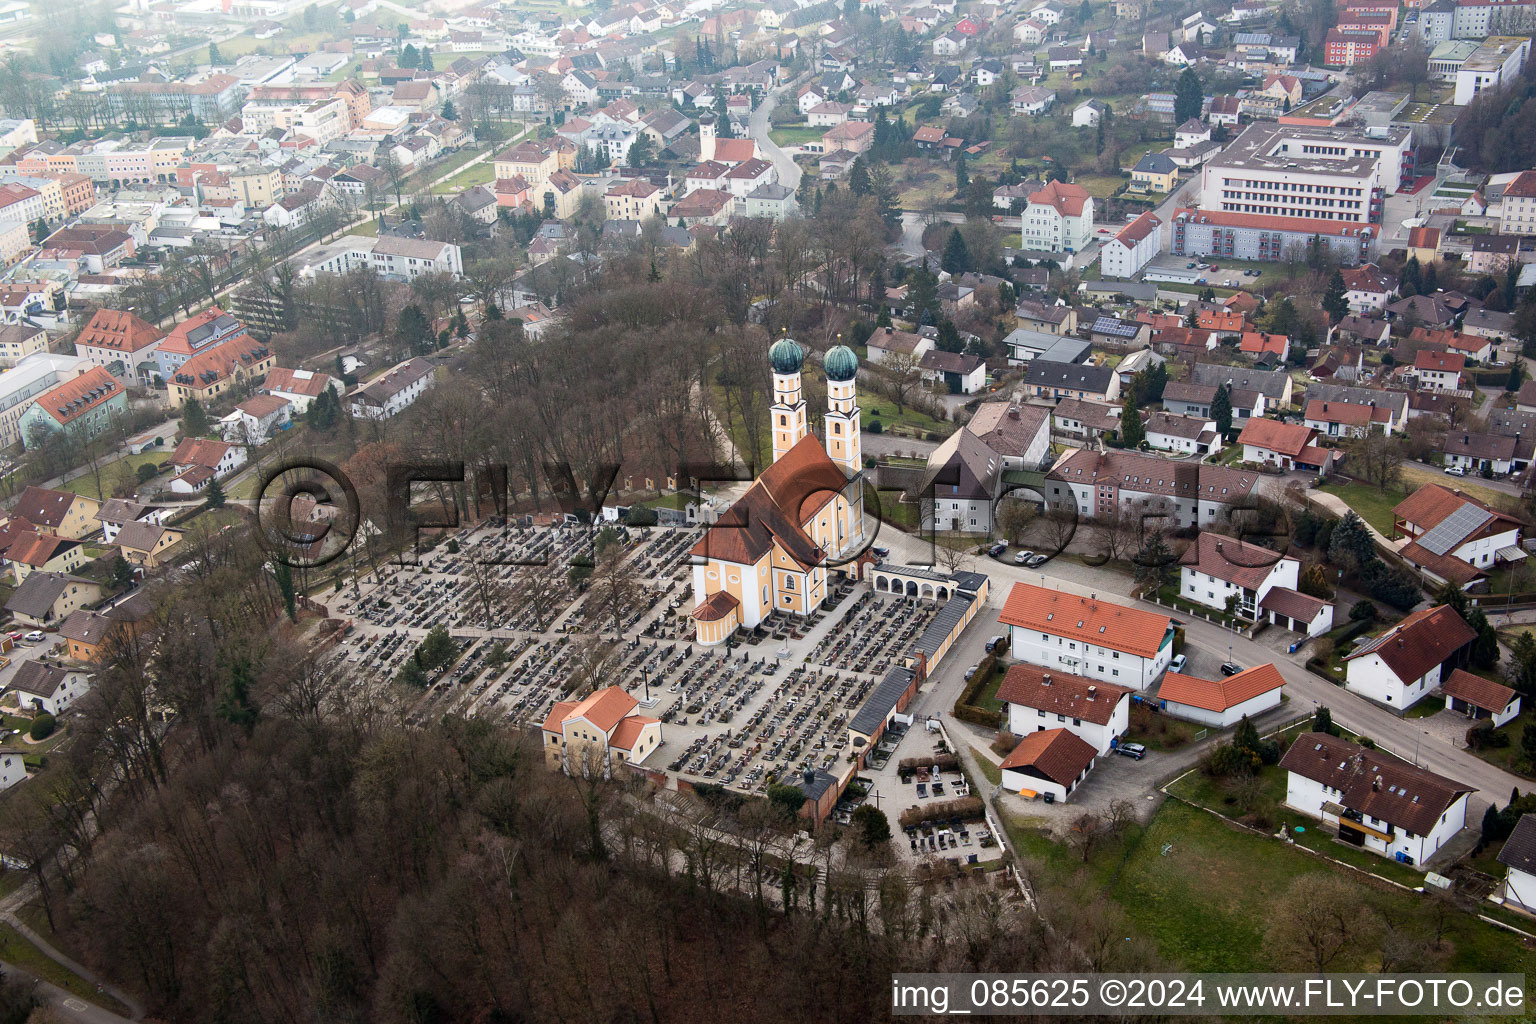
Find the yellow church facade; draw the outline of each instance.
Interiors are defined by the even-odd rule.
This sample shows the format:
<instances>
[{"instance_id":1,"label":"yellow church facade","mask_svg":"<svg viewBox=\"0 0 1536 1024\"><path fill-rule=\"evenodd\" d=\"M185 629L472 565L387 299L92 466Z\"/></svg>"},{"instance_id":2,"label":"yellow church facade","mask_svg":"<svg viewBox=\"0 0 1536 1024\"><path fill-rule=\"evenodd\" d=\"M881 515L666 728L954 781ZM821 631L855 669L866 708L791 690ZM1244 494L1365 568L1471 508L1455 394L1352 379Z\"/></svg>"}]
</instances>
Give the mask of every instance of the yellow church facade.
<instances>
[{"instance_id":1,"label":"yellow church facade","mask_svg":"<svg viewBox=\"0 0 1536 1024\"><path fill-rule=\"evenodd\" d=\"M810 434L802 387L804 352L793 340L783 339L770 348L775 400L771 410L774 461L692 549L697 642L708 646L725 642L739 628L753 628L775 611L807 616L826 599L832 572L858 575L853 559L866 547L859 409L856 392L857 356L843 345L831 349L822 360L829 387L825 443Z\"/></svg>"}]
</instances>

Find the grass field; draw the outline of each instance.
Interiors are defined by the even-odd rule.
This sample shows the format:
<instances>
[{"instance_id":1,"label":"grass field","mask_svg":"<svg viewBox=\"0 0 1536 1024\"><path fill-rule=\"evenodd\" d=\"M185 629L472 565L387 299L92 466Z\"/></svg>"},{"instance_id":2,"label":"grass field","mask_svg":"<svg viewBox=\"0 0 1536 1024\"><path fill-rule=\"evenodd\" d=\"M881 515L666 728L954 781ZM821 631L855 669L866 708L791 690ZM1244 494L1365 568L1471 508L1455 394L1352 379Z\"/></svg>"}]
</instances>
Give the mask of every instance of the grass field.
<instances>
[{"instance_id":1,"label":"grass field","mask_svg":"<svg viewBox=\"0 0 1536 1024\"><path fill-rule=\"evenodd\" d=\"M770 139L780 146L798 146L819 141L829 129L820 127L802 126L788 126L773 128L770 132Z\"/></svg>"},{"instance_id":2,"label":"grass field","mask_svg":"<svg viewBox=\"0 0 1536 1024\"><path fill-rule=\"evenodd\" d=\"M493 161L487 160L460 171L451 178L433 187L436 194L456 194L473 186L490 183L494 177L494 166Z\"/></svg>"},{"instance_id":3,"label":"grass field","mask_svg":"<svg viewBox=\"0 0 1536 1024\"><path fill-rule=\"evenodd\" d=\"M1204 811L1177 800L1168 800L1146 827L1132 827L1122 841L1102 846L1084 864L1074 852L1047 837L1032 821L1010 820L1005 825L1034 874L1074 887L1080 893L1101 892L1122 909L1132 933L1150 940L1168 965L1196 971L1268 971L1288 969L1267 946L1265 935L1269 922L1286 910L1285 893L1295 880L1335 873L1357 892L1358 903L1391 919L1396 926L1432 933L1431 906L1418 894L1372 889L1353 874L1271 839L1237 831ZM1445 933L1444 963L1446 970L1529 971L1536 969L1536 954L1509 935L1464 914L1453 914ZM1341 955L1328 970L1377 970L1380 965L1379 944L1362 943ZM1384 860L1372 858L1384 871L1390 870Z\"/></svg>"},{"instance_id":4,"label":"grass field","mask_svg":"<svg viewBox=\"0 0 1536 1024\"><path fill-rule=\"evenodd\" d=\"M1080 185L1093 197L1103 199L1111 197L1125 185L1126 181L1117 175L1081 175L1076 178L1076 184Z\"/></svg>"},{"instance_id":5,"label":"grass field","mask_svg":"<svg viewBox=\"0 0 1536 1024\"><path fill-rule=\"evenodd\" d=\"M1001 784L1001 769L992 761L987 753L972 746L971 750L981 772L991 785L996 786Z\"/></svg>"},{"instance_id":6,"label":"grass field","mask_svg":"<svg viewBox=\"0 0 1536 1024\"><path fill-rule=\"evenodd\" d=\"M164 449L147 451L136 455L128 455L102 467L100 474L102 488L108 491L107 497L111 496L110 492L114 481L124 465L136 473L139 466L144 464L157 465L170 457L170 452ZM88 472L61 485L59 489L78 494L98 500L104 500L97 487L96 473ZM138 479L135 475L135 487Z\"/></svg>"}]
</instances>

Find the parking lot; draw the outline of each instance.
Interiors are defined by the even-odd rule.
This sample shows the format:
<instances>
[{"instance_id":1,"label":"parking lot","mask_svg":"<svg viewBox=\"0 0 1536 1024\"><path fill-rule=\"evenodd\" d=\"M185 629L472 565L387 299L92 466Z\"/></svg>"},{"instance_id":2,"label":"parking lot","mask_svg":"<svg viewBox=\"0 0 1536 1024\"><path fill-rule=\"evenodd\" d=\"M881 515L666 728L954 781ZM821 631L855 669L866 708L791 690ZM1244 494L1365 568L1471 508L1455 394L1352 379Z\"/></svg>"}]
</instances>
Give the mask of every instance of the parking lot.
<instances>
[{"instance_id":1,"label":"parking lot","mask_svg":"<svg viewBox=\"0 0 1536 1024\"><path fill-rule=\"evenodd\" d=\"M761 795L771 774L786 776L809 766L841 774L839 761L848 757L847 723L881 677L921 634L939 610L933 602L875 593L866 585L836 577L829 589L829 606L805 618L778 613L728 647L706 648L694 644L689 549L701 534L697 528L669 527L618 531L628 565L641 583L642 595L622 617L617 641L610 616L589 597L558 587L558 597L531 603L519 596L524 566L471 564L470 560L548 559L562 565L588 549L592 534L580 526L520 527L498 523L454 532L424 557L419 567L390 567L332 598L332 615L350 618L353 628L330 658L375 686L393 680L431 628L444 625L460 648L452 662L433 677L409 714L418 723L449 713L494 717L516 725L537 726L598 659L600 684L619 683L642 704L642 712L666 722L663 744L645 766Z\"/></svg>"}]
</instances>

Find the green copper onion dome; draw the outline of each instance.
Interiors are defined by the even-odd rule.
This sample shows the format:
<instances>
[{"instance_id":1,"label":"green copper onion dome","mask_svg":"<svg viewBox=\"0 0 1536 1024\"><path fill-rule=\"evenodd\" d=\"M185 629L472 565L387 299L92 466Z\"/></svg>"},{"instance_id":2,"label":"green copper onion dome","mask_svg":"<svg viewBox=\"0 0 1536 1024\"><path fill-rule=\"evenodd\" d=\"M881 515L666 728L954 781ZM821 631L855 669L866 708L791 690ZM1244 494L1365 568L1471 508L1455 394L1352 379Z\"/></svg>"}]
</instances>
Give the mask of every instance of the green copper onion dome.
<instances>
[{"instance_id":1,"label":"green copper onion dome","mask_svg":"<svg viewBox=\"0 0 1536 1024\"><path fill-rule=\"evenodd\" d=\"M786 337L774 343L770 348L769 355L772 368L777 374L792 374L801 372L805 352L798 343Z\"/></svg>"},{"instance_id":2,"label":"green copper onion dome","mask_svg":"<svg viewBox=\"0 0 1536 1024\"><path fill-rule=\"evenodd\" d=\"M823 360L824 371L828 380L843 382L854 380L857 372L858 359L854 351L846 346L839 345L829 349Z\"/></svg>"}]
</instances>

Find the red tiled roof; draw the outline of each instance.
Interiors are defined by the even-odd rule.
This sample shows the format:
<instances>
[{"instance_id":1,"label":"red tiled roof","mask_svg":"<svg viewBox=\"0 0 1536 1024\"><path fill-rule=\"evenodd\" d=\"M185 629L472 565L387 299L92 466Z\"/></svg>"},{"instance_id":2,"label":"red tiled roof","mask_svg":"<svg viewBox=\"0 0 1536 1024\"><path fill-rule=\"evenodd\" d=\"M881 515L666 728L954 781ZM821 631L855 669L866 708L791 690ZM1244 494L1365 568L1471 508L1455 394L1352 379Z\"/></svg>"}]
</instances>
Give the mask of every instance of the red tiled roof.
<instances>
[{"instance_id":1,"label":"red tiled roof","mask_svg":"<svg viewBox=\"0 0 1536 1024\"><path fill-rule=\"evenodd\" d=\"M1204 531L1180 559L1180 565L1254 591L1262 585L1283 556L1280 552L1232 538Z\"/></svg>"},{"instance_id":2,"label":"red tiled roof","mask_svg":"<svg viewBox=\"0 0 1536 1024\"><path fill-rule=\"evenodd\" d=\"M1133 248L1136 244L1144 239L1159 227L1162 222L1152 213L1148 211L1143 213L1120 230L1115 236L1115 240L1129 248Z\"/></svg>"},{"instance_id":3,"label":"red tiled roof","mask_svg":"<svg viewBox=\"0 0 1536 1024\"><path fill-rule=\"evenodd\" d=\"M1081 216L1086 203L1090 202L1090 196L1082 186L1051 180L1040 190L1030 195L1028 200L1031 205L1049 205L1065 216Z\"/></svg>"},{"instance_id":4,"label":"red tiled roof","mask_svg":"<svg viewBox=\"0 0 1536 1024\"><path fill-rule=\"evenodd\" d=\"M1016 664L1009 668L998 690L998 700L1091 722L1098 725L1108 724L1120 702L1131 693L1130 689L1063 672L1048 672L1034 665Z\"/></svg>"},{"instance_id":5,"label":"red tiled roof","mask_svg":"<svg viewBox=\"0 0 1536 1024\"><path fill-rule=\"evenodd\" d=\"M100 309L93 316L76 340L77 346L86 346L109 349L131 355L155 344L161 337L160 331L131 312L106 309Z\"/></svg>"},{"instance_id":6,"label":"red tiled roof","mask_svg":"<svg viewBox=\"0 0 1536 1024\"><path fill-rule=\"evenodd\" d=\"M1046 778L1063 786L1069 786L1089 767L1096 755L1095 749L1080 737L1063 728L1035 732L1025 736L1001 764L1002 769L1017 769L1032 768Z\"/></svg>"},{"instance_id":7,"label":"red tiled roof","mask_svg":"<svg viewBox=\"0 0 1536 1024\"><path fill-rule=\"evenodd\" d=\"M1449 606L1441 605L1413 613L1399 623L1373 638L1345 657L1345 661L1376 654L1401 681L1408 682L1418 679L1474 639L1476 635L1463 619Z\"/></svg>"},{"instance_id":8,"label":"red tiled roof","mask_svg":"<svg viewBox=\"0 0 1536 1024\"><path fill-rule=\"evenodd\" d=\"M75 378L61 384L38 396L36 405L61 425L66 425L124 394L122 386L104 367L94 366Z\"/></svg>"},{"instance_id":9,"label":"red tiled roof","mask_svg":"<svg viewBox=\"0 0 1536 1024\"><path fill-rule=\"evenodd\" d=\"M1306 404L1305 419L1357 426L1373 423L1385 423L1391 420L1391 412L1388 408L1350 402L1330 402L1314 399Z\"/></svg>"},{"instance_id":10,"label":"red tiled roof","mask_svg":"<svg viewBox=\"0 0 1536 1024\"><path fill-rule=\"evenodd\" d=\"M1367 223L1337 221L1276 215L1199 210L1191 208L1181 208L1176 213L1175 218L1184 217L1188 223L1207 224L1222 227L1240 227L1301 233L1307 235L1321 235L1346 237L1377 233L1377 226Z\"/></svg>"},{"instance_id":11,"label":"red tiled roof","mask_svg":"<svg viewBox=\"0 0 1536 1024\"><path fill-rule=\"evenodd\" d=\"M1267 449L1296 458L1312 441L1317 431L1302 424L1284 423L1260 417L1253 417L1246 421L1237 443Z\"/></svg>"},{"instance_id":12,"label":"red tiled roof","mask_svg":"<svg viewBox=\"0 0 1536 1024\"><path fill-rule=\"evenodd\" d=\"M1455 669L1441 685L1445 695L1466 701L1477 707L1495 714L1503 712L1516 697L1516 692L1508 687L1461 669Z\"/></svg>"},{"instance_id":13,"label":"red tiled roof","mask_svg":"<svg viewBox=\"0 0 1536 1024\"><path fill-rule=\"evenodd\" d=\"M1219 680L1209 680L1170 671L1165 677L1158 694L1159 698L1166 701L1215 712L1222 712L1259 696L1282 688L1284 681L1275 665L1267 663Z\"/></svg>"},{"instance_id":14,"label":"red tiled roof","mask_svg":"<svg viewBox=\"0 0 1536 1024\"><path fill-rule=\"evenodd\" d=\"M695 607L691 614L696 620L703 622L717 621L726 617L739 606L739 600L728 592L723 590L715 593Z\"/></svg>"},{"instance_id":15,"label":"red tiled roof","mask_svg":"<svg viewBox=\"0 0 1536 1024\"><path fill-rule=\"evenodd\" d=\"M1451 373L1461 373L1465 368L1465 357L1462 353L1440 352L1420 349L1415 356L1415 369L1422 370L1441 371Z\"/></svg>"},{"instance_id":16,"label":"red tiled roof","mask_svg":"<svg viewBox=\"0 0 1536 1024\"><path fill-rule=\"evenodd\" d=\"M1169 629L1170 620L1168 616L1020 582L1014 584L998 620L1005 624L1065 637L1150 658L1157 654Z\"/></svg>"}]
</instances>

